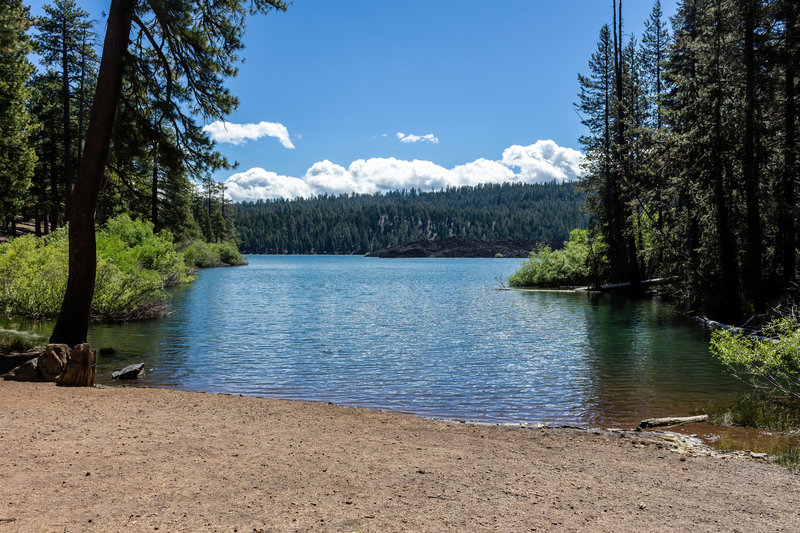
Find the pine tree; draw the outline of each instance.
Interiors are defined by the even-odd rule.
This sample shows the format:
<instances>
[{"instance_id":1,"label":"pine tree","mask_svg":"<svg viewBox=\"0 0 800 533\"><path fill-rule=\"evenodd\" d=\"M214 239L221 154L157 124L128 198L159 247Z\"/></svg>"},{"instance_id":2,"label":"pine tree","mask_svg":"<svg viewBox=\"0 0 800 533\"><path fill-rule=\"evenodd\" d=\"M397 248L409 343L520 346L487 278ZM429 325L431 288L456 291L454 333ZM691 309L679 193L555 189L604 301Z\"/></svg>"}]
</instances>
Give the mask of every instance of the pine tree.
<instances>
[{"instance_id":1,"label":"pine tree","mask_svg":"<svg viewBox=\"0 0 800 533\"><path fill-rule=\"evenodd\" d=\"M26 57L29 50L29 43L25 33L30 24L28 10L20 1L10 0L0 4L0 218L3 223L11 222L12 230L16 230L15 221L25 204L35 162L35 153L30 141L35 127L26 105L31 93L26 83L33 70Z\"/></svg>"},{"instance_id":2,"label":"pine tree","mask_svg":"<svg viewBox=\"0 0 800 533\"><path fill-rule=\"evenodd\" d=\"M134 20L159 56L164 69L168 71L166 94L171 95L171 81L176 77L184 79L193 108L206 116L221 117L233 110L236 101L224 84L225 78L236 75L237 52L241 49L247 5L239 0L161 3L154 0L140 4L127 0L112 0L97 83L97 88L87 132L87 139L70 212L69 243L69 274L63 303L50 342L61 342L73 346L86 340L96 267L94 219L121 89L124 67L123 61L128 53L131 27ZM251 12L266 12L272 9L285 9L285 4L279 0L256 0L248 4ZM172 95L164 101L172 102Z\"/></svg>"},{"instance_id":3,"label":"pine tree","mask_svg":"<svg viewBox=\"0 0 800 533\"><path fill-rule=\"evenodd\" d=\"M61 125L63 153L63 180L65 191L65 219L69 218L70 207L75 170L74 160L81 141L79 136L75 135L75 111L72 105L75 94L73 82L83 80L85 84L87 62L91 61L86 54L93 54L87 43L86 35L93 35L88 13L77 6L74 0L54 0L53 4L44 6L45 15L37 21L38 35L36 39L36 48L42 59L43 64L60 75L62 120Z\"/></svg>"}]
</instances>

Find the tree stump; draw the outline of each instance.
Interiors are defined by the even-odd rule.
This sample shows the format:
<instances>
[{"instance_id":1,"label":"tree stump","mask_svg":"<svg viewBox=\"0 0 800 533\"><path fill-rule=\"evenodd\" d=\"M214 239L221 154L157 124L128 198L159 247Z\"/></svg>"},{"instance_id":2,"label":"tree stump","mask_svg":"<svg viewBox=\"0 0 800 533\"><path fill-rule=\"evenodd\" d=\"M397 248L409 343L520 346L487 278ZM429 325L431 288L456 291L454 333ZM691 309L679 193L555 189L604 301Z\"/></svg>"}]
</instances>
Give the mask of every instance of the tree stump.
<instances>
[{"instance_id":1,"label":"tree stump","mask_svg":"<svg viewBox=\"0 0 800 533\"><path fill-rule=\"evenodd\" d=\"M95 382L97 357L97 350L92 349L88 343L78 345L71 349L67 363L63 371L55 380L58 385L71 386L94 386Z\"/></svg>"}]
</instances>

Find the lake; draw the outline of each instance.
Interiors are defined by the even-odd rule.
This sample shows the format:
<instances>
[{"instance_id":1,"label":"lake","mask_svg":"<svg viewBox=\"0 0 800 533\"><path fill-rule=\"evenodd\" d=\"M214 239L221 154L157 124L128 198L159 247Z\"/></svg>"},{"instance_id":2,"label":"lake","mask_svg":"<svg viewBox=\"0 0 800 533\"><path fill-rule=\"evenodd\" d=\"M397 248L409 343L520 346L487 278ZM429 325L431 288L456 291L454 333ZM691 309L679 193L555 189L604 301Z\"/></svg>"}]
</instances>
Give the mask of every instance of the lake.
<instances>
[{"instance_id":1,"label":"lake","mask_svg":"<svg viewBox=\"0 0 800 533\"><path fill-rule=\"evenodd\" d=\"M657 301L593 296L582 293L504 291L496 289L521 263L521 259L381 259L351 256L254 256L248 266L202 270L194 283L177 289L172 297L172 314L159 320L119 325L92 325L88 340L96 347L114 347L117 354L99 359L98 383L111 383L110 372L130 363L146 362L144 384L191 390L329 402L468 421L489 422L629 426L651 416L690 415L743 389L709 354L707 334Z\"/></svg>"}]
</instances>

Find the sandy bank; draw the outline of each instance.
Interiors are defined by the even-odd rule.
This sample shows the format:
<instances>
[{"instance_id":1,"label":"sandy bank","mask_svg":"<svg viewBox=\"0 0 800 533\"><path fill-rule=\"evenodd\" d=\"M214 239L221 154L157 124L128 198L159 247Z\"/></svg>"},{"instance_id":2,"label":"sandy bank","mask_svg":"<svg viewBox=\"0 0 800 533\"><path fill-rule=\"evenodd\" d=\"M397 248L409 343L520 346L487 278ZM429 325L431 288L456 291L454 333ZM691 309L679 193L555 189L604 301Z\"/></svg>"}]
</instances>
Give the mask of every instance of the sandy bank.
<instances>
[{"instance_id":1,"label":"sandy bank","mask_svg":"<svg viewBox=\"0 0 800 533\"><path fill-rule=\"evenodd\" d=\"M771 464L740 458L687 457L619 435L571 430L468 425L330 405L136 388L67 389L48 384L0 383L0 531L344 531L560 531L800 531L800 477Z\"/></svg>"}]
</instances>

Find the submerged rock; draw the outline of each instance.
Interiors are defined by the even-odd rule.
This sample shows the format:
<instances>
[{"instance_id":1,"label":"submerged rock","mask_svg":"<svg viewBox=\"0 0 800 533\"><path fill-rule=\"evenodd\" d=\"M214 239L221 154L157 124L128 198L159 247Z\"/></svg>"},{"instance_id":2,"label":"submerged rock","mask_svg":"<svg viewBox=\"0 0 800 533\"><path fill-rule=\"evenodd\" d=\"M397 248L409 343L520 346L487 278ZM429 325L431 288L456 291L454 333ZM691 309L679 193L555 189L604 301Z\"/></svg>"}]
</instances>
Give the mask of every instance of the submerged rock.
<instances>
[{"instance_id":1,"label":"submerged rock","mask_svg":"<svg viewBox=\"0 0 800 533\"><path fill-rule=\"evenodd\" d=\"M111 374L114 379L134 379L138 378L143 375L144 363L135 364L129 365L120 370L116 371Z\"/></svg>"}]
</instances>

